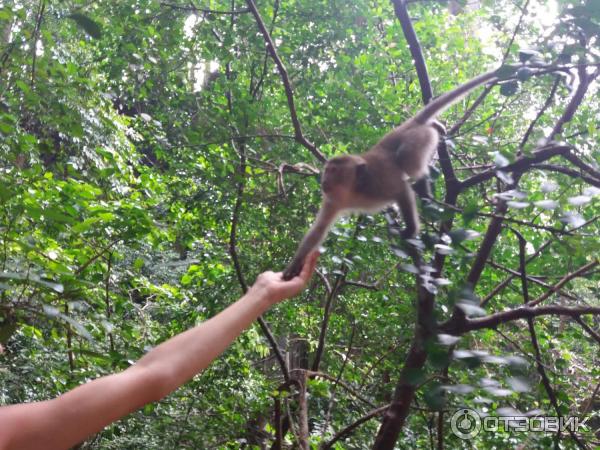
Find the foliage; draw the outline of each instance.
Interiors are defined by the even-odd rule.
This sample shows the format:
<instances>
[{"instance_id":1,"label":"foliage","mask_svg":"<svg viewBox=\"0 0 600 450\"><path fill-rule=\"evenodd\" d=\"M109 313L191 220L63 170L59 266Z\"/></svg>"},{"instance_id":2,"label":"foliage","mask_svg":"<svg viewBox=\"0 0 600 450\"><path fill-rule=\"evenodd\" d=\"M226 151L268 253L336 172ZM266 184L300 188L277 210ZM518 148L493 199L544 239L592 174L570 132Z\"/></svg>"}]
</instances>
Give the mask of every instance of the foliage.
<instances>
[{"instance_id":1,"label":"foliage","mask_svg":"<svg viewBox=\"0 0 600 450\"><path fill-rule=\"evenodd\" d=\"M1 404L49 399L97 376L124 369L155 344L214 315L232 302L262 270L284 267L319 206L318 159L298 140L282 79L246 2L80 1L0 0L0 324ZM434 186L435 202L421 202L426 228L420 240L425 264L440 265L442 274L415 266L410 248L392 233L383 214L341 220L328 238L317 276L304 295L276 307L264 317L293 368L313 367L318 347L324 346L323 356L308 385L309 440L315 448L375 408L389 404L400 381L418 387L397 448L427 448L440 439L447 448L547 448L557 439L561 448L578 448L568 433L483 432L471 442L460 440L450 430L450 415L463 406L493 415L521 413L591 417L579 433L583 442L597 444L600 412L599 315L544 314L530 321L512 320L470 330L450 320L463 312L470 319L519 308L524 303L523 274L529 300L553 293L538 306L598 307L600 154L598 150L598 84L591 79L586 91L582 69L592 78L599 68L600 11L595 0L535 0L520 2L411 2L410 14L436 94L446 91L486 69L512 64L499 86L490 90L470 116L461 121L480 90L444 114L450 133L446 141L454 172L440 159ZM293 85L294 106L303 133L325 156L362 151L421 106L421 87L401 24L388 1L286 0L257 4ZM283 377L260 327L252 327L209 369L169 397L113 424L83 446L89 448L261 448L274 442L274 399L280 399L297 422L297 393L282 386ZM382 415L376 414L332 447L358 449L373 445ZM415 342L424 297L432 304L430 323L446 324L425 342ZM427 362L412 368L407 358L416 343L426 349ZM571 147L541 160L540 152L564 140ZM449 174L464 183L453 199ZM542 20L544 8L555 8L555 21ZM499 229L485 255L486 241L495 223ZM286 446L299 437L290 431L286 436ZM326 340L319 337L327 316ZM544 371L552 391L543 385Z\"/></svg>"}]
</instances>

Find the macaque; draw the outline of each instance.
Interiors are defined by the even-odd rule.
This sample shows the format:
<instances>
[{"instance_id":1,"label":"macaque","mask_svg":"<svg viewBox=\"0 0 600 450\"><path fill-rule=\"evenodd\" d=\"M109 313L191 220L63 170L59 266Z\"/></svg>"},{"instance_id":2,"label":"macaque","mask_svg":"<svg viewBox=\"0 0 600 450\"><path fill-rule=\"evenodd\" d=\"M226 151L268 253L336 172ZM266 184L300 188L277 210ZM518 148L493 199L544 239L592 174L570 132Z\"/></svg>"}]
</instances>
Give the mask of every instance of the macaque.
<instances>
[{"instance_id":1,"label":"macaque","mask_svg":"<svg viewBox=\"0 0 600 450\"><path fill-rule=\"evenodd\" d=\"M435 120L436 116L469 93L473 89L495 78L496 70L479 76L430 102L414 116L389 132L367 152L359 155L345 155L334 157L326 163L322 177L322 204L314 223L302 240L292 260L283 273L283 280L289 280L300 273L305 257L322 243L332 225L340 215L356 212L369 213L377 212L394 203L398 206L405 222L405 227L400 236L405 239L414 237L419 231L419 220L415 195L410 183L411 180L417 180L428 174L428 165L438 145L440 131L444 133L444 127Z\"/></svg>"}]
</instances>

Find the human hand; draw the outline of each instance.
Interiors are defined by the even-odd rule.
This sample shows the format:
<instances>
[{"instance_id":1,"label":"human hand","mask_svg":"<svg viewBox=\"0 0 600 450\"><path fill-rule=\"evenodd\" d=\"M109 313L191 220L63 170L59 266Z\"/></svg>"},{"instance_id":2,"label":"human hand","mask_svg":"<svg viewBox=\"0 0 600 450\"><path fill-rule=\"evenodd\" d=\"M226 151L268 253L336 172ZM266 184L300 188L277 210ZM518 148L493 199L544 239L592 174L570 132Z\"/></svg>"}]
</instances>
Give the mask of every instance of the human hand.
<instances>
[{"instance_id":1,"label":"human hand","mask_svg":"<svg viewBox=\"0 0 600 450\"><path fill-rule=\"evenodd\" d=\"M267 299L270 304L274 304L286 299L297 295L304 289L314 271L319 254L316 250L307 256L303 267L299 275L285 282L282 277L282 272L276 272L268 271L263 273L258 276L256 281L250 290Z\"/></svg>"}]
</instances>

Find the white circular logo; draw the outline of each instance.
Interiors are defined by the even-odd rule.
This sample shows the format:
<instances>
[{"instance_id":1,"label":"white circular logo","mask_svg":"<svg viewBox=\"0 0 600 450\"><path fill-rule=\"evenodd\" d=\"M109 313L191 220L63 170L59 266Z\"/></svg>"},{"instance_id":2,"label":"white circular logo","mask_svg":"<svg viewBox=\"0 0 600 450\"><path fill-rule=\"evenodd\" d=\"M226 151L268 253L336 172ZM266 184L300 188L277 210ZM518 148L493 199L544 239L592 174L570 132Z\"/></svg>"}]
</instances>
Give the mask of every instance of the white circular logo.
<instances>
[{"instance_id":1,"label":"white circular logo","mask_svg":"<svg viewBox=\"0 0 600 450\"><path fill-rule=\"evenodd\" d=\"M463 440L471 439L478 435L481 430L482 425L480 416L473 409L465 409L456 410L451 419L451 429L454 435Z\"/></svg>"}]
</instances>

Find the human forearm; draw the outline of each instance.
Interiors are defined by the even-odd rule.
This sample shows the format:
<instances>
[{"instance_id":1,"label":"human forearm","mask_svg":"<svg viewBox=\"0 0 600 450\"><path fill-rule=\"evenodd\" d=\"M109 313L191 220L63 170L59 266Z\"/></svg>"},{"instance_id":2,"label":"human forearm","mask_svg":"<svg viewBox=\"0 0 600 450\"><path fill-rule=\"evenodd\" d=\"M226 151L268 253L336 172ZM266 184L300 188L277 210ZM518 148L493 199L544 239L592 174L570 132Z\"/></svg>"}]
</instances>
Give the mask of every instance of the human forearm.
<instances>
[{"instance_id":1,"label":"human forearm","mask_svg":"<svg viewBox=\"0 0 600 450\"><path fill-rule=\"evenodd\" d=\"M0 407L0 450L36 450L40 448L51 450L72 447L108 424L150 402L160 399L204 369L246 328L261 314L273 304L281 300L298 294L305 286L316 265L317 254L313 253L307 260L301 274L289 281L284 281L280 273L266 272L260 275L254 285L246 295L212 319L165 342L149 352L137 363L121 373L100 378L78 387L53 400Z\"/></svg>"},{"instance_id":2,"label":"human forearm","mask_svg":"<svg viewBox=\"0 0 600 450\"><path fill-rule=\"evenodd\" d=\"M51 450L65 449L75 445L114 421L132 412L147 403L161 399L204 369L246 328L271 305L266 293L251 291L239 300L211 319L161 344L149 352L134 365L120 373L100 378L80 386L55 399L43 402L18 405L0 409L0 434L5 427L17 429L24 420L33 422L26 433L15 434L3 448L3 439L0 435L0 449L37 450L44 441L44 448ZM60 434L53 431L61 429Z\"/></svg>"},{"instance_id":3,"label":"human forearm","mask_svg":"<svg viewBox=\"0 0 600 450\"><path fill-rule=\"evenodd\" d=\"M265 292L259 292L251 290L235 303L231 305L220 313L202 324L178 335L161 344L149 352L132 367L142 368L161 374L165 381L162 387L165 391L164 396L204 369L230 345L232 341L260 315L267 310L272 303Z\"/></svg>"}]
</instances>

